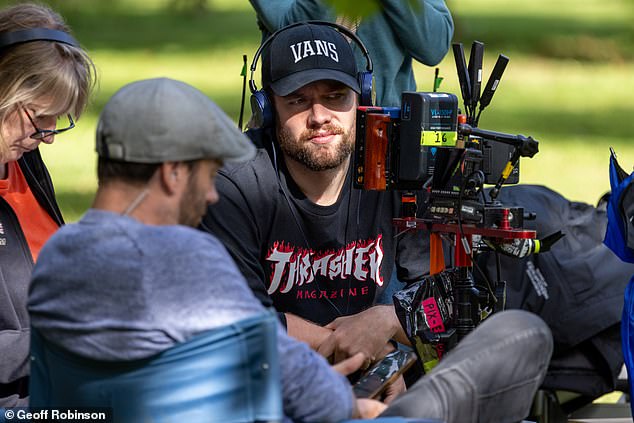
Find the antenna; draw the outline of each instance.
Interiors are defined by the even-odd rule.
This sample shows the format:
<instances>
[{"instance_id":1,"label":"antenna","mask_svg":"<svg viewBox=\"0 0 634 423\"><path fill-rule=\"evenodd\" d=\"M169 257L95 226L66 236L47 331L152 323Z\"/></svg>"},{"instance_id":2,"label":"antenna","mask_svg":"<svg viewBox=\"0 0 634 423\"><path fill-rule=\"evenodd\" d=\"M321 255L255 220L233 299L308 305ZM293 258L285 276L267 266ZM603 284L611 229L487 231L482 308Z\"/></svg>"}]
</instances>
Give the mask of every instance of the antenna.
<instances>
[{"instance_id":1,"label":"antenna","mask_svg":"<svg viewBox=\"0 0 634 423\"><path fill-rule=\"evenodd\" d=\"M439 69L437 66L435 69L434 81L433 92L437 92L444 78L439 75Z\"/></svg>"},{"instance_id":2,"label":"antenna","mask_svg":"<svg viewBox=\"0 0 634 423\"><path fill-rule=\"evenodd\" d=\"M481 113L490 103L492 98L495 93L509 60L507 56L500 54L497 60L493 70L488 80L480 99L479 110L474 123L477 125Z\"/></svg>"},{"instance_id":3,"label":"antenna","mask_svg":"<svg viewBox=\"0 0 634 423\"><path fill-rule=\"evenodd\" d=\"M243 78L242 94L241 99L240 115L239 116L238 128L242 131L243 118L244 114L244 109L246 89L247 62L247 56L243 54L243 66L240 74Z\"/></svg>"},{"instance_id":4,"label":"antenna","mask_svg":"<svg viewBox=\"0 0 634 423\"><path fill-rule=\"evenodd\" d=\"M467 70L464 53L463 44L461 43L455 43L452 45L456 66L457 72L461 90L461 92L465 108L465 112L468 118L470 117L471 97L471 86L469 74Z\"/></svg>"},{"instance_id":5,"label":"antenna","mask_svg":"<svg viewBox=\"0 0 634 423\"><path fill-rule=\"evenodd\" d=\"M471 84L471 105L472 109L470 114L471 116L472 124L475 124L474 118L475 112L480 96L480 91L482 79L482 67L484 51L484 44L479 41L474 41L472 44L468 67Z\"/></svg>"}]
</instances>

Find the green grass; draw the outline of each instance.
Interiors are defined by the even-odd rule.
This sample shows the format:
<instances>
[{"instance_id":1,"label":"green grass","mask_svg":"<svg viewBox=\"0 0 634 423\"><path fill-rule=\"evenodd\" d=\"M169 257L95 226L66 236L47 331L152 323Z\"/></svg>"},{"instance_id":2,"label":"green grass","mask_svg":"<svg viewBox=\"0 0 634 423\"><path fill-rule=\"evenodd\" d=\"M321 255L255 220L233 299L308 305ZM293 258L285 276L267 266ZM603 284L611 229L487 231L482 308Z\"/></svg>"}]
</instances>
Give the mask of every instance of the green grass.
<instances>
[{"instance_id":1,"label":"green grass","mask_svg":"<svg viewBox=\"0 0 634 423\"><path fill-rule=\"evenodd\" d=\"M492 68L498 53L505 53L511 60L492 103L482 116L480 126L487 129L532 135L540 141L540 153L532 159L522 159L521 182L548 185L571 199L593 203L608 187L608 146L615 147L625 169L634 164L634 143L630 142L634 116L632 93L634 78L634 3L630 0L584 0L535 0L528 2L509 2L505 0L447 0L456 21L455 41L463 42L467 51L475 38L485 43L485 80ZM168 6L176 0L111 0L107 1L55 0L51 4L63 13L84 46L90 51L99 71L99 87L87 112L78 123L78 128L59 137L54 146L44 146L43 151L55 182L60 204L68 222L75 220L88 208L96 186L95 175L94 132L99 111L111 95L124 84L143 78L166 76L183 80L201 89L237 121L241 91L242 54L247 54L250 60L260 40L254 14L247 0L217 0L208 2L206 11L193 12ZM459 94L453 56L450 52L439 66L445 79L440 89ZM416 63L415 71L420 91L430 90L434 70Z\"/></svg>"}]
</instances>

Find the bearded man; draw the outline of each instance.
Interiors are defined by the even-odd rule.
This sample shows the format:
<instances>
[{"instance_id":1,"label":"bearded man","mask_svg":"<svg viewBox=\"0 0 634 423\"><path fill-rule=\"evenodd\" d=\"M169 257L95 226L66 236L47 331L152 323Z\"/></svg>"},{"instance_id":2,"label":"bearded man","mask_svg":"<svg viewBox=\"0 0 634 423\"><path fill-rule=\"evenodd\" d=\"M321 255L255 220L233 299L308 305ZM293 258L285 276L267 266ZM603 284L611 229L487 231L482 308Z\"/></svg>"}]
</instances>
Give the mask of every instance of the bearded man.
<instances>
[{"instance_id":1,"label":"bearded man","mask_svg":"<svg viewBox=\"0 0 634 423\"><path fill-rule=\"evenodd\" d=\"M274 109L274 123L268 127L248 130L247 134L260 147L254 160L222 168L216 181L221 200L209 209L202 226L224 242L256 295L267 306L274 305L290 335L306 342L314 349L336 361L359 352L365 353L367 364L391 349L390 339L407 342L392 306L377 304L377 300L386 289L396 263L400 281L419 280L428 269L420 258L428 237L418 230L397 237L391 220L399 214L400 194L392 192L363 192L352 188L351 155L354 149L356 111L360 89L352 48L342 34L328 26L308 24L281 31L262 52L262 82Z\"/></svg>"},{"instance_id":2,"label":"bearded man","mask_svg":"<svg viewBox=\"0 0 634 423\"><path fill-rule=\"evenodd\" d=\"M262 110L254 110L255 121L271 121L246 132L259 148L253 160L223 167L219 172L216 184L221 199L209 207L201 226L215 235L224 243L258 299L266 306L274 305L289 335L305 342L324 356L336 362L360 352L366 357L366 366L394 348L392 341L408 343L392 305L379 303L395 270L400 281L411 282L422 279L429 269L423 258L428 248L426 231L409 231L400 235L391 221L400 215L400 192L353 190L351 154L354 149L356 117L359 94L364 95L351 47L341 32L328 25L313 23L294 24L276 32L261 46L262 58L262 91L254 92L254 96L265 96L271 107L271 119L262 119ZM506 372L499 385L490 381L501 375L485 370L480 360L468 373L473 392L467 393L470 398L482 398L477 412L467 411L458 414L455 421L468 415L486 422L496 421L484 403L496 397L496 402L520 403L519 412L505 410L499 413L510 421L526 412L541 377L524 375L513 381L529 389L507 401L509 382L516 377ZM494 327L479 329L496 338L510 324L514 340L511 344L476 334L471 353L501 362L508 356L529 356L533 359L542 360L517 343L523 324L512 323L501 314ZM422 413L419 398L396 410L397 415L438 417L452 422L456 403L464 404L457 392L464 388L465 381L458 378L451 383L456 389L438 388L445 400L431 400L433 404L454 404L428 414ZM405 387L402 378L389 388L384 400L389 403ZM425 382L417 384L428 395L432 395L425 385L434 379L425 376ZM535 329L532 315L525 328ZM474 369L483 370L480 376L471 375ZM461 369L467 363L459 359ZM487 389L496 386L494 394Z\"/></svg>"}]
</instances>

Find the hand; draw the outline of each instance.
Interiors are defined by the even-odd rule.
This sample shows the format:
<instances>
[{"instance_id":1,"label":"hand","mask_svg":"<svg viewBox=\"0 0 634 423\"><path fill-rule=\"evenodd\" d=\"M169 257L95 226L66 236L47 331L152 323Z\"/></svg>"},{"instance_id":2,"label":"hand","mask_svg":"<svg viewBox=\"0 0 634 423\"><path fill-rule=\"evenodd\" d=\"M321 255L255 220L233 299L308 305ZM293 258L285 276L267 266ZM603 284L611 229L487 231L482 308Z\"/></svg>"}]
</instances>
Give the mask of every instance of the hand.
<instances>
[{"instance_id":1,"label":"hand","mask_svg":"<svg viewBox=\"0 0 634 423\"><path fill-rule=\"evenodd\" d=\"M366 357L362 353L358 353L351 357L341 361L331 367L335 370L335 371L344 376L347 376L358 370L362 366L366 359Z\"/></svg>"},{"instance_id":2,"label":"hand","mask_svg":"<svg viewBox=\"0 0 634 423\"><path fill-rule=\"evenodd\" d=\"M406 385L404 379L401 374L395 381L388 385L386 389L383 394L383 402L386 404L390 404L397 396L406 391Z\"/></svg>"},{"instance_id":3,"label":"hand","mask_svg":"<svg viewBox=\"0 0 634 423\"><path fill-rule=\"evenodd\" d=\"M387 407L387 405L381 402L376 400L363 398L356 399L356 410L354 414L353 418L358 419L374 419L384 411Z\"/></svg>"},{"instance_id":4,"label":"hand","mask_svg":"<svg viewBox=\"0 0 634 423\"><path fill-rule=\"evenodd\" d=\"M334 362L336 363L359 352L363 353L367 360L365 368L379 356L382 350L401 326L395 314L393 306L374 306L358 314L349 316L340 317L324 327L333 331L319 346L317 352L326 357L334 356Z\"/></svg>"}]
</instances>

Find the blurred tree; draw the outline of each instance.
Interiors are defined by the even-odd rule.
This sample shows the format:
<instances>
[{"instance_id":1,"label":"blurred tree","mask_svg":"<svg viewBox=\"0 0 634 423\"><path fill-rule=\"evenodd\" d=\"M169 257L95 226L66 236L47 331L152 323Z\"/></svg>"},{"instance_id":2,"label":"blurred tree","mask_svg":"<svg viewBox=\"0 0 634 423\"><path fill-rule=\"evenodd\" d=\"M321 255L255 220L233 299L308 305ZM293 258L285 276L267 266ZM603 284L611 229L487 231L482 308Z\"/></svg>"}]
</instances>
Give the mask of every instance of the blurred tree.
<instances>
[{"instance_id":1,"label":"blurred tree","mask_svg":"<svg viewBox=\"0 0 634 423\"><path fill-rule=\"evenodd\" d=\"M365 0L361 1L357 0L326 0L337 12L340 15L351 17L363 17L368 16L380 9L381 0ZM417 7L417 0L401 0L401 1L410 3L413 7Z\"/></svg>"},{"instance_id":2,"label":"blurred tree","mask_svg":"<svg viewBox=\"0 0 634 423\"><path fill-rule=\"evenodd\" d=\"M204 12L208 11L209 9L207 0L170 0L169 5L170 8L182 11L195 13Z\"/></svg>"}]
</instances>

